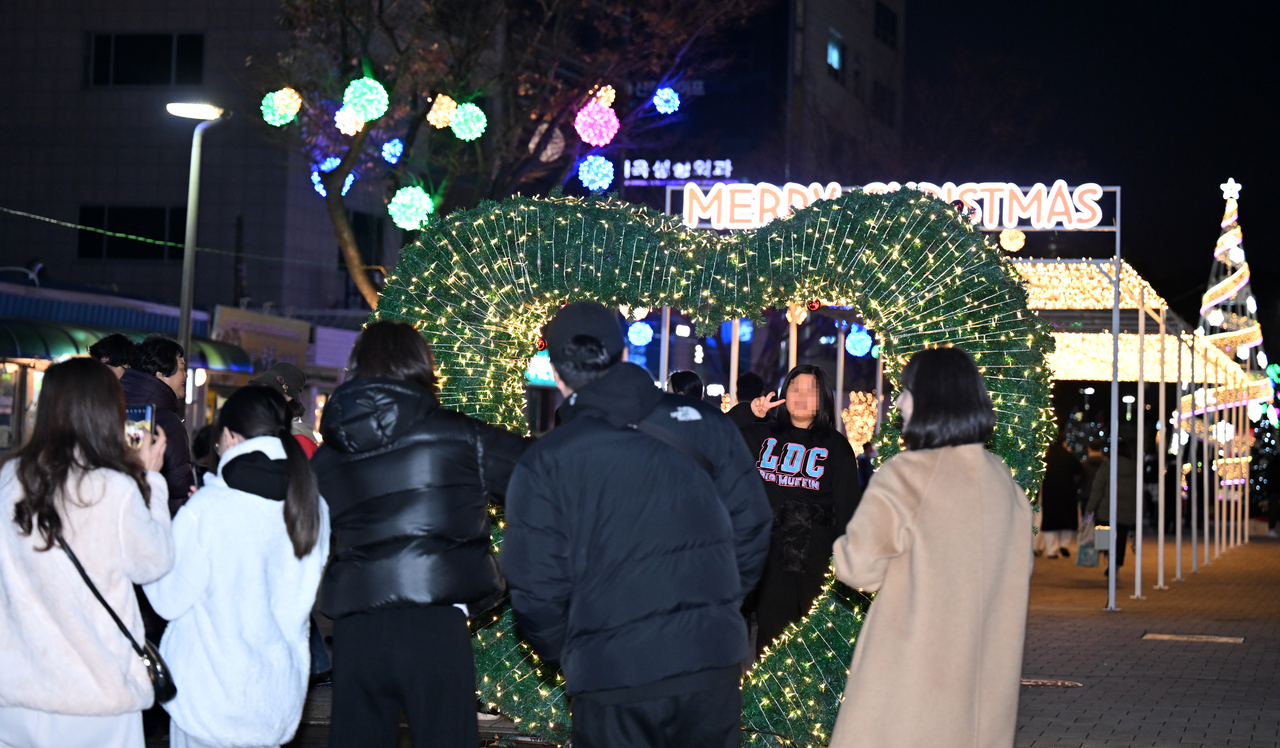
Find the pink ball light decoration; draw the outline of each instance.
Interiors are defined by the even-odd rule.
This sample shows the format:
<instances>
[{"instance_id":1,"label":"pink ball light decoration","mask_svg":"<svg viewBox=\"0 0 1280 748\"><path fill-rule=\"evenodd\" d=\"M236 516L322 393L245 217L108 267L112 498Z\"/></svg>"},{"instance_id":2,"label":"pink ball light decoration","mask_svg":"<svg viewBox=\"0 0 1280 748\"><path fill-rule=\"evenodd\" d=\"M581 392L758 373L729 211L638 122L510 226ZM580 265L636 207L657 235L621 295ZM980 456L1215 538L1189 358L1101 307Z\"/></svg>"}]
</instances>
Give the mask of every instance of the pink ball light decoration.
<instances>
[{"instance_id":1,"label":"pink ball light decoration","mask_svg":"<svg viewBox=\"0 0 1280 748\"><path fill-rule=\"evenodd\" d=\"M592 101L580 110L575 119L574 126L583 141L599 148L611 142L619 129L620 125L617 115L613 110L597 101Z\"/></svg>"}]
</instances>

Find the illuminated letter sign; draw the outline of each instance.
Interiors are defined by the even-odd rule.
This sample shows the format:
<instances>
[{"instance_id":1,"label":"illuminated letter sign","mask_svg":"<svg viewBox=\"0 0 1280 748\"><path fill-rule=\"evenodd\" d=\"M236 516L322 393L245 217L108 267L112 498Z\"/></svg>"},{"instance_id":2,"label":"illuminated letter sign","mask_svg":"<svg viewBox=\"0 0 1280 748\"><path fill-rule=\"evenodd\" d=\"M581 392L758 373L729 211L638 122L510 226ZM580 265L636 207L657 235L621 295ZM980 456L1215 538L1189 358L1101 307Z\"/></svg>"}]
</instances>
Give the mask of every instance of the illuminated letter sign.
<instances>
[{"instance_id":1,"label":"illuminated letter sign","mask_svg":"<svg viewBox=\"0 0 1280 748\"><path fill-rule=\"evenodd\" d=\"M1024 218L1034 229L1090 229L1100 224L1103 214L1097 202L1104 190L1096 183L1084 183L1071 190L1065 181L1057 180L1049 187L1040 182L1032 186L1024 193L1015 183L995 182L953 184L906 183L906 187L930 193L946 203L960 202L974 224L981 222L984 229L1016 228ZM780 187L770 184L715 184L706 194L694 183L685 183L683 221L688 226L695 229L701 219L708 219L714 229L755 229L776 219L789 217L794 209L804 208L820 200L837 198L844 190L837 182L825 185L788 183ZM902 188L898 182L873 182L860 187L867 194L891 193Z\"/></svg>"},{"instance_id":2,"label":"illuminated letter sign","mask_svg":"<svg viewBox=\"0 0 1280 748\"><path fill-rule=\"evenodd\" d=\"M796 183L788 183L781 187L766 183L754 184L716 184L705 194L695 182L684 184L684 200L683 221L688 226L695 229L701 219L709 219L714 229L751 229L758 228L775 219L789 217L793 209L804 208L821 199L834 199L842 193L842 187L834 182L828 184L812 183L806 187Z\"/></svg>"}]
</instances>

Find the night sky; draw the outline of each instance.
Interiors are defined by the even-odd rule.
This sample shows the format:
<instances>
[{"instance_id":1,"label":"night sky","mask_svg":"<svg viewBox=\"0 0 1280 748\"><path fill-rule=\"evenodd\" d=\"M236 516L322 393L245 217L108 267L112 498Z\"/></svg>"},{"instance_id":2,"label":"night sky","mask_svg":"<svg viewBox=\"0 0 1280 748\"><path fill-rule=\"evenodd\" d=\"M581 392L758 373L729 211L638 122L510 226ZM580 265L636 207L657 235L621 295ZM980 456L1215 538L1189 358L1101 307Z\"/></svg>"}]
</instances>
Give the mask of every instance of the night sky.
<instances>
[{"instance_id":1,"label":"night sky","mask_svg":"<svg viewBox=\"0 0 1280 748\"><path fill-rule=\"evenodd\" d=\"M1280 353L1280 294L1274 288L1280 272L1270 179L1276 178L1276 105L1275 18L1264 3L1142 3L1091 0L1060 3L992 0L976 3L907 0L905 41L908 84L946 85L956 56L984 54L1007 62L1010 75L1036 80L1052 113L1033 128L1034 146L1006 168L1015 173L960 173L936 175L929 181L1066 181L1121 185L1123 191L1122 254L1193 327L1197 324L1199 299L1207 281L1224 205L1219 185L1231 176L1244 185L1240 198L1240 220L1264 333L1272 337L1271 353ZM1000 97L999 75L983 95Z\"/></svg>"}]
</instances>

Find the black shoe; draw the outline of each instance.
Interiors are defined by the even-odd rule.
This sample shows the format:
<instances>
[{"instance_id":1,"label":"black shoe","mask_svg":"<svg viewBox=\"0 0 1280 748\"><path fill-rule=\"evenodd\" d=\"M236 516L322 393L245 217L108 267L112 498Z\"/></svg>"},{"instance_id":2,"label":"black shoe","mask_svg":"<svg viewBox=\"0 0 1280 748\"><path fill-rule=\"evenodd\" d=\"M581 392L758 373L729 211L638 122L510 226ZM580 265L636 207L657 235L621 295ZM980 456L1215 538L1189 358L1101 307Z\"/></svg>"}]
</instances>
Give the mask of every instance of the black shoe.
<instances>
[{"instance_id":1,"label":"black shoe","mask_svg":"<svg viewBox=\"0 0 1280 748\"><path fill-rule=\"evenodd\" d=\"M1062 556L1069 559L1071 555L1069 549L1064 547L1060 548L1059 552Z\"/></svg>"}]
</instances>

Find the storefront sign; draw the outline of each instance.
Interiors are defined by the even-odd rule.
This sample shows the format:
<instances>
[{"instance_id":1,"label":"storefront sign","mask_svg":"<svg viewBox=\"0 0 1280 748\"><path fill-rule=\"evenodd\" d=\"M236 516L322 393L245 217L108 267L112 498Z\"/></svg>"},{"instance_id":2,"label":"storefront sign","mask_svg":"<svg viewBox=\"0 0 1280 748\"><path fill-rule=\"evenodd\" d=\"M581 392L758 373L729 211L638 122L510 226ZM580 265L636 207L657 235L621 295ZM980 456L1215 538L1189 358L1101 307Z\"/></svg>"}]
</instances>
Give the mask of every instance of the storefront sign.
<instances>
[{"instance_id":1,"label":"storefront sign","mask_svg":"<svg viewBox=\"0 0 1280 748\"><path fill-rule=\"evenodd\" d=\"M254 371L259 372L279 361L292 363L300 367L306 367L310 342L311 324L305 321L286 318L220 305L215 308L212 338L216 340L239 346L249 353L253 361Z\"/></svg>"},{"instance_id":2,"label":"storefront sign","mask_svg":"<svg viewBox=\"0 0 1280 748\"><path fill-rule=\"evenodd\" d=\"M1093 228L1101 222L1102 212L1097 202L1104 191L1097 183L1085 183L1070 189L1065 181L1057 180L1050 188L1039 182L1025 191L1014 183L994 182L956 184L948 182L940 186L925 182L907 182L906 187L933 194L946 203L959 202L971 213L971 220L989 230L1018 227L1025 218L1032 228L1076 230ZM806 207L820 199L832 199L855 187L844 188L834 181L824 186L814 182L807 187L792 182L779 187L771 184L716 184L705 194L697 184L685 184L683 218L687 226L696 227L701 219L709 219L714 229L755 229L775 219L788 217L794 209ZM903 187L898 182L866 184L860 188L869 193L893 192Z\"/></svg>"}]
</instances>

